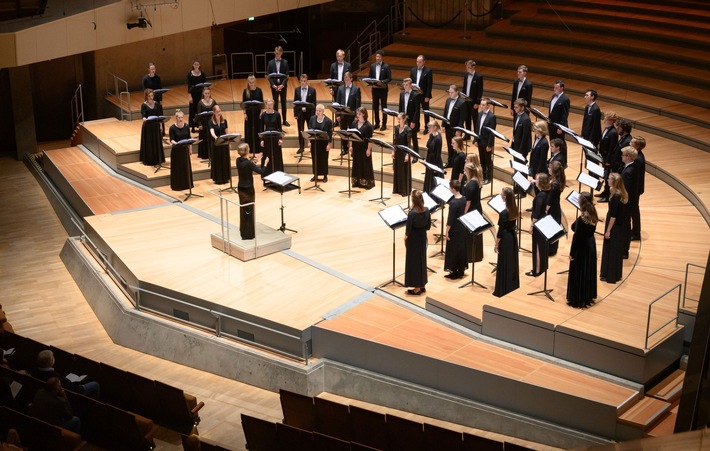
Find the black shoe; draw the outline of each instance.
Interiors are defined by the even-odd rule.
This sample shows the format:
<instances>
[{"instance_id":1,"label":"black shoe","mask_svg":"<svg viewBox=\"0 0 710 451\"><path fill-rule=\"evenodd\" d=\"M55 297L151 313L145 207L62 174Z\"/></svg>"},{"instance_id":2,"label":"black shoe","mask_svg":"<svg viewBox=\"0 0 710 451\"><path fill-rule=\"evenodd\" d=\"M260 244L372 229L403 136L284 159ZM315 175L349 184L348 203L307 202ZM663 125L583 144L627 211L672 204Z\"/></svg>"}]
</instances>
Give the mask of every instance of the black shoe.
<instances>
[{"instance_id":1,"label":"black shoe","mask_svg":"<svg viewBox=\"0 0 710 451\"><path fill-rule=\"evenodd\" d=\"M531 270L531 271L526 272L525 275L528 276L532 277L536 277L540 274L538 274Z\"/></svg>"},{"instance_id":2,"label":"black shoe","mask_svg":"<svg viewBox=\"0 0 710 451\"><path fill-rule=\"evenodd\" d=\"M484 179L484 185L490 184L491 183L489 179Z\"/></svg>"},{"instance_id":3,"label":"black shoe","mask_svg":"<svg viewBox=\"0 0 710 451\"><path fill-rule=\"evenodd\" d=\"M528 212L532 212L534 210L531 208L529 208L524 211Z\"/></svg>"},{"instance_id":4,"label":"black shoe","mask_svg":"<svg viewBox=\"0 0 710 451\"><path fill-rule=\"evenodd\" d=\"M374 123L374 129L376 129L380 128L380 123L376 123L375 125Z\"/></svg>"},{"instance_id":5,"label":"black shoe","mask_svg":"<svg viewBox=\"0 0 710 451\"><path fill-rule=\"evenodd\" d=\"M630 241L640 241L640 235L633 234L632 236L631 234Z\"/></svg>"},{"instance_id":6,"label":"black shoe","mask_svg":"<svg viewBox=\"0 0 710 451\"><path fill-rule=\"evenodd\" d=\"M599 198L606 197L608 196L604 193L598 193L593 196Z\"/></svg>"},{"instance_id":7,"label":"black shoe","mask_svg":"<svg viewBox=\"0 0 710 451\"><path fill-rule=\"evenodd\" d=\"M304 150L303 148L299 148L299 151L298 149L297 154L301 154L305 151Z\"/></svg>"},{"instance_id":8,"label":"black shoe","mask_svg":"<svg viewBox=\"0 0 710 451\"><path fill-rule=\"evenodd\" d=\"M443 277L450 279L454 279L455 272L451 272Z\"/></svg>"},{"instance_id":9,"label":"black shoe","mask_svg":"<svg viewBox=\"0 0 710 451\"><path fill-rule=\"evenodd\" d=\"M423 131L423 135L426 135L428 133L428 129L426 129Z\"/></svg>"},{"instance_id":10,"label":"black shoe","mask_svg":"<svg viewBox=\"0 0 710 451\"><path fill-rule=\"evenodd\" d=\"M346 150L341 150L340 155L341 157L347 155L348 153L348 151Z\"/></svg>"},{"instance_id":11,"label":"black shoe","mask_svg":"<svg viewBox=\"0 0 710 451\"><path fill-rule=\"evenodd\" d=\"M285 126L290 127L290 125L288 121L284 121L283 124Z\"/></svg>"},{"instance_id":12,"label":"black shoe","mask_svg":"<svg viewBox=\"0 0 710 451\"><path fill-rule=\"evenodd\" d=\"M608 198L600 198L598 201L598 203L607 203L609 202Z\"/></svg>"},{"instance_id":13,"label":"black shoe","mask_svg":"<svg viewBox=\"0 0 710 451\"><path fill-rule=\"evenodd\" d=\"M379 129L382 131L388 130L387 129L386 125L381 125L383 126Z\"/></svg>"},{"instance_id":14,"label":"black shoe","mask_svg":"<svg viewBox=\"0 0 710 451\"><path fill-rule=\"evenodd\" d=\"M327 175L323 177L323 183L327 183L328 182L328 178Z\"/></svg>"},{"instance_id":15,"label":"black shoe","mask_svg":"<svg viewBox=\"0 0 710 451\"><path fill-rule=\"evenodd\" d=\"M423 292L420 288L419 291L416 291L412 289L408 289L407 292L407 294L412 295L421 295Z\"/></svg>"},{"instance_id":16,"label":"black shoe","mask_svg":"<svg viewBox=\"0 0 710 451\"><path fill-rule=\"evenodd\" d=\"M315 182L316 178L315 176L310 179L311 182Z\"/></svg>"}]
</instances>

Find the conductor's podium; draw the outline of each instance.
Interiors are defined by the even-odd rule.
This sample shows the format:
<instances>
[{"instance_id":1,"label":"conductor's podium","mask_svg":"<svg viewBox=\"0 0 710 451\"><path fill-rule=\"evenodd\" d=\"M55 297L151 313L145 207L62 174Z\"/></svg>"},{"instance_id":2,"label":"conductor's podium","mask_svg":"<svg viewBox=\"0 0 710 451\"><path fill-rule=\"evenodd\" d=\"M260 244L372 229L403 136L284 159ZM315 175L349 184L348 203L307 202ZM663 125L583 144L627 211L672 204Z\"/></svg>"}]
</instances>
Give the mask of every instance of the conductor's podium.
<instances>
[{"instance_id":1,"label":"conductor's podium","mask_svg":"<svg viewBox=\"0 0 710 451\"><path fill-rule=\"evenodd\" d=\"M221 232L211 234L211 243L214 248L219 249L231 256L243 261L252 260L264 256L285 250L290 249L291 245L291 236L287 235L279 230L270 227L260 223L256 223L256 239L242 240L238 230L225 229L224 236Z\"/></svg>"}]
</instances>

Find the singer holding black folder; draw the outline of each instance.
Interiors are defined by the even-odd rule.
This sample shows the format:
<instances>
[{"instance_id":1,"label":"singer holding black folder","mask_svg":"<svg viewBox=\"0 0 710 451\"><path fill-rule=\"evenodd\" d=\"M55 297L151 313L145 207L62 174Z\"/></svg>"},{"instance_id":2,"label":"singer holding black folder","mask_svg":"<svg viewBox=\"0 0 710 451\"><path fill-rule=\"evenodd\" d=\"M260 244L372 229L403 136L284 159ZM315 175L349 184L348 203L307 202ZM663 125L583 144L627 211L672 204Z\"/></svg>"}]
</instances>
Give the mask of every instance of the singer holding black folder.
<instances>
[{"instance_id":1,"label":"singer holding black folder","mask_svg":"<svg viewBox=\"0 0 710 451\"><path fill-rule=\"evenodd\" d=\"M352 155L353 160L352 177L352 186L363 188L369 190L375 186L374 173L372 159L372 144L368 141L373 135L374 129L372 125L368 120L368 112L363 106L356 109L356 120L352 123L351 128L356 129L361 132L363 142L351 141L349 149Z\"/></svg>"},{"instance_id":2,"label":"singer holding black folder","mask_svg":"<svg viewBox=\"0 0 710 451\"><path fill-rule=\"evenodd\" d=\"M539 221L547 215L546 210L548 200L551 188L549 175L541 172L535 175L535 183L537 191L532 204L531 223L529 232L532 236L532 269L524 274L528 276L536 277L548 270L548 251L545 245L546 238L540 230L534 227L535 222Z\"/></svg>"},{"instance_id":3,"label":"singer holding black folder","mask_svg":"<svg viewBox=\"0 0 710 451\"><path fill-rule=\"evenodd\" d=\"M189 125L194 133L194 129L198 124L195 123L195 118L197 111L197 105L202 95L201 89L193 89L194 86L206 82L206 77L200 68L201 66L199 61L195 59L193 62L191 71L187 73L186 81L189 97Z\"/></svg>"},{"instance_id":4,"label":"singer holding black folder","mask_svg":"<svg viewBox=\"0 0 710 451\"><path fill-rule=\"evenodd\" d=\"M184 113L178 109L175 113L175 124L171 125L169 132L170 143L174 146L171 148L170 183L171 189L177 191L189 189L194 186L193 181L190 156L191 154L191 146L183 144L178 145L179 141L191 138L189 127L184 121Z\"/></svg>"},{"instance_id":5,"label":"singer holding black folder","mask_svg":"<svg viewBox=\"0 0 710 451\"><path fill-rule=\"evenodd\" d=\"M443 164L442 159L442 137L440 131L440 127L437 121L431 120L428 125L429 135L426 147L427 147L427 152L425 161L439 168L441 168ZM424 192L431 193L436 187L435 175L431 169L427 168L425 174L423 189Z\"/></svg>"},{"instance_id":6,"label":"singer holding black folder","mask_svg":"<svg viewBox=\"0 0 710 451\"><path fill-rule=\"evenodd\" d=\"M262 128L260 120L259 108L247 108L244 115L244 133L246 142L252 150L258 149L258 133ZM264 98L262 90L256 84L256 77L253 75L249 75L247 79L247 87L244 89L242 97L242 102L253 101L263 102Z\"/></svg>"},{"instance_id":7,"label":"singer holding black folder","mask_svg":"<svg viewBox=\"0 0 710 451\"><path fill-rule=\"evenodd\" d=\"M152 89L146 89L144 93L145 102L141 105L141 115L143 119L143 123L141 131L141 139L140 144L139 159L144 165L151 166L157 166L166 161L162 143L163 127L163 123L158 121L148 120L149 117L162 116L163 112L160 104L154 100L154 94Z\"/></svg>"},{"instance_id":8,"label":"singer holding black folder","mask_svg":"<svg viewBox=\"0 0 710 451\"><path fill-rule=\"evenodd\" d=\"M255 224L254 205L244 205L255 202L255 192L253 178L253 173L262 174L262 170L248 158L249 150L248 144L242 143L237 147L238 155L236 163L238 174L238 182L237 191L239 196L240 210L240 235L243 240L255 239Z\"/></svg>"},{"instance_id":9,"label":"singer holding black folder","mask_svg":"<svg viewBox=\"0 0 710 451\"><path fill-rule=\"evenodd\" d=\"M211 168L211 177L215 184L219 185L229 183L231 176L231 165L229 143L221 145L213 145ZM228 133L228 125L227 120L222 117L221 109L219 105L215 105L213 109L213 115L209 122L209 129L212 140L216 141L220 136Z\"/></svg>"},{"instance_id":10,"label":"singer holding black folder","mask_svg":"<svg viewBox=\"0 0 710 451\"><path fill-rule=\"evenodd\" d=\"M210 116L199 116L196 120L198 125L200 142L198 145L198 158L205 160L210 159L209 150L212 148L208 145L209 139L208 121L210 120ZM213 108L217 103L211 96L211 91L210 87L204 87L202 90L202 97L198 103L197 108L197 113L198 115L209 110L211 112Z\"/></svg>"},{"instance_id":11,"label":"singer holding black folder","mask_svg":"<svg viewBox=\"0 0 710 451\"><path fill-rule=\"evenodd\" d=\"M518 210L512 188L506 187L502 189L501 197L507 207L499 215L497 235L494 250L498 254L497 263L495 288L493 294L495 297L501 297L519 288L519 266L518 251L516 231L516 225L518 214Z\"/></svg>"},{"instance_id":12,"label":"singer holding black folder","mask_svg":"<svg viewBox=\"0 0 710 451\"><path fill-rule=\"evenodd\" d=\"M310 140L309 145L311 150L313 175L310 181L315 181L318 176L323 176L323 183L327 183L328 179L328 157L331 147L333 128L332 120L324 115L324 104L318 104L315 111L315 115L310 118L309 125L309 129L324 131L328 133L328 141L320 140Z\"/></svg>"},{"instance_id":13,"label":"singer holding black folder","mask_svg":"<svg viewBox=\"0 0 710 451\"><path fill-rule=\"evenodd\" d=\"M411 190L411 167L409 163L410 154L396 146L410 146L412 131L407 124L407 116L405 112L400 112L397 117L398 123L395 127L394 132L394 142L395 148L392 152L393 164L393 194L398 194L402 196L408 196Z\"/></svg>"},{"instance_id":14,"label":"singer holding black folder","mask_svg":"<svg viewBox=\"0 0 710 451\"><path fill-rule=\"evenodd\" d=\"M426 250L427 246L427 232L431 226L431 218L430 211L425 207L422 192L418 190L413 190L411 196L411 203L412 207L408 215L406 225L406 230L404 240L406 249L405 272L405 276L404 285L413 288L406 290L409 295L419 295L426 292L425 286L428 281L427 256Z\"/></svg>"}]
</instances>

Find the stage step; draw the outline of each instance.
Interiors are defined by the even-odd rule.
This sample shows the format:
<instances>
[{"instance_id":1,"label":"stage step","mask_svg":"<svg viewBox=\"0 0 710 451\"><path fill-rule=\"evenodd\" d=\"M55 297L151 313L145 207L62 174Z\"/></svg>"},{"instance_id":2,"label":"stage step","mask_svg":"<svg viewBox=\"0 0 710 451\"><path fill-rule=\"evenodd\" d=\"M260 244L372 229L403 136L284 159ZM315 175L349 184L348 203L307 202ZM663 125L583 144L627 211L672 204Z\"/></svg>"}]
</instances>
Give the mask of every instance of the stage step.
<instances>
[{"instance_id":1,"label":"stage step","mask_svg":"<svg viewBox=\"0 0 710 451\"><path fill-rule=\"evenodd\" d=\"M682 391L683 384L685 376L685 371L678 369L671 374L658 384L649 390L645 395L673 404L679 401Z\"/></svg>"},{"instance_id":2,"label":"stage step","mask_svg":"<svg viewBox=\"0 0 710 451\"><path fill-rule=\"evenodd\" d=\"M678 412L678 406L676 405L669 413L665 415L661 421L647 431L645 435L652 437L668 436L674 434L675 426L676 421Z\"/></svg>"},{"instance_id":3,"label":"stage step","mask_svg":"<svg viewBox=\"0 0 710 451\"><path fill-rule=\"evenodd\" d=\"M646 431L651 427L656 425L660 420L664 418L671 409L672 405L669 403L656 398L646 396L621 415L618 419L619 423L623 424L642 431Z\"/></svg>"}]
</instances>

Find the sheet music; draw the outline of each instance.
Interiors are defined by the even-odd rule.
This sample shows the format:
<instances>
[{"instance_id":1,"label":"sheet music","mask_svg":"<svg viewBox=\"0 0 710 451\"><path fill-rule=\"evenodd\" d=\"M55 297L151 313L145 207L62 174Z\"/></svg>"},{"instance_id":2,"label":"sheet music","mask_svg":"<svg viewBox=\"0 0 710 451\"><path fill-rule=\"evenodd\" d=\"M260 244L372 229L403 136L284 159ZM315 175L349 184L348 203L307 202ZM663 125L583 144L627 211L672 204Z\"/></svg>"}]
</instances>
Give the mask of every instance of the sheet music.
<instances>
[{"instance_id":1,"label":"sheet music","mask_svg":"<svg viewBox=\"0 0 710 451\"><path fill-rule=\"evenodd\" d=\"M580 193L578 191L574 190L566 197L566 200L576 207L579 211L580 208L579 203L579 197Z\"/></svg>"},{"instance_id":2,"label":"sheet music","mask_svg":"<svg viewBox=\"0 0 710 451\"><path fill-rule=\"evenodd\" d=\"M448 202L453 195L449 188L448 184L440 184L430 193L439 199L444 202Z\"/></svg>"},{"instance_id":3,"label":"sheet music","mask_svg":"<svg viewBox=\"0 0 710 451\"><path fill-rule=\"evenodd\" d=\"M419 160L420 164L421 163L426 167L431 170L435 173L441 174L445 174L444 170L434 165L423 160Z\"/></svg>"},{"instance_id":4,"label":"sheet music","mask_svg":"<svg viewBox=\"0 0 710 451\"><path fill-rule=\"evenodd\" d=\"M422 192L422 196L424 201L424 205L429 211L433 211L437 209L439 205L428 193L424 192Z\"/></svg>"},{"instance_id":5,"label":"sheet music","mask_svg":"<svg viewBox=\"0 0 710 451\"><path fill-rule=\"evenodd\" d=\"M597 179L583 172L580 172L577 178L577 180L588 187L596 190L600 183Z\"/></svg>"},{"instance_id":6,"label":"sheet music","mask_svg":"<svg viewBox=\"0 0 710 451\"><path fill-rule=\"evenodd\" d=\"M485 128L490 131L493 135L500 139L504 140L505 142L509 142L510 140L499 132L487 126L483 128Z\"/></svg>"},{"instance_id":7,"label":"sheet music","mask_svg":"<svg viewBox=\"0 0 710 451\"><path fill-rule=\"evenodd\" d=\"M474 232L480 229L492 225L476 210L472 210L472 211L460 217L459 219L467 228L470 232Z\"/></svg>"},{"instance_id":8,"label":"sheet music","mask_svg":"<svg viewBox=\"0 0 710 451\"><path fill-rule=\"evenodd\" d=\"M383 108L383 112L386 114L393 116L397 116L398 114L398 112L388 108Z\"/></svg>"},{"instance_id":9,"label":"sheet music","mask_svg":"<svg viewBox=\"0 0 710 451\"><path fill-rule=\"evenodd\" d=\"M604 174L604 169L602 166L598 165L591 161L587 160L585 164L586 169L591 173L595 175L599 178L603 178Z\"/></svg>"},{"instance_id":10,"label":"sheet music","mask_svg":"<svg viewBox=\"0 0 710 451\"><path fill-rule=\"evenodd\" d=\"M564 233L564 230L560 224L556 222L554 218L550 215L548 215L539 220L534 223L534 227L538 229L545 237L545 238L549 240L555 237Z\"/></svg>"},{"instance_id":11,"label":"sheet music","mask_svg":"<svg viewBox=\"0 0 710 451\"><path fill-rule=\"evenodd\" d=\"M176 142L175 146L188 145L194 144L193 143L197 140L193 138L187 138L189 139L184 139L177 142Z\"/></svg>"},{"instance_id":12,"label":"sheet music","mask_svg":"<svg viewBox=\"0 0 710 451\"><path fill-rule=\"evenodd\" d=\"M510 147L506 146L504 146L504 150L505 150L512 156L517 160L523 163L527 163L529 161L523 155Z\"/></svg>"},{"instance_id":13,"label":"sheet music","mask_svg":"<svg viewBox=\"0 0 710 451\"><path fill-rule=\"evenodd\" d=\"M445 185L448 189L449 181L444 178L439 177L435 176L435 181L437 186L440 185Z\"/></svg>"},{"instance_id":14,"label":"sheet music","mask_svg":"<svg viewBox=\"0 0 710 451\"><path fill-rule=\"evenodd\" d=\"M378 212L380 216L388 226L393 227L407 221L407 216L402 207L398 205L395 205L382 210Z\"/></svg>"},{"instance_id":15,"label":"sheet music","mask_svg":"<svg viewBox=\"0 0 710 451\"><path fill-rule=\"evenodd\" d=\"M264 177L263 179L281 186L285 186L289 184L298 179L298 178L292 175L286 173L282 171L276 171Z\"/></svg>"},{"instance_id":16,"label":"sheet music","mask_svg":"<svg viewBox=\"0 0 710 451\"><path fill-rule=\"evenodd\" d=\"M492 198L488 201L488 205L492 208L498 213L500 214L502 211L506 209L506 206L500 194L498 194Z\"/></svg>"},{"instance_id":17,"label":"sheet music","mask_svg":"<svg viewBox=\"0 0 710 451\"><path fill-rule=\"evenodd\" d=\"M531 185L531 182L520 172L515 172L515 173L512 178L515 182L516 183L526 192L528 191Z\"/></svg>"},{"instance_id":18,"label":"sheet music","mask_svg":"<svg viewBox=\"0 0 710 451\"><path fill-rule=\"evenodd\" d=\"M527 176L529 172L529 171L528 167L521 163L517 161L513 160L509 160L511 168Z\"/></svg>"},{"instance_id":19,"label":"sheet music","mask_svg":"<svg viewBox=\"0 0 710 451\"><path fill-rule=\"evenodd\" d=\"M584 151L587 159L601 164L602 160L601 156L594 151L585 148Z\"/></svg>"},{"instance_id":20,"label":"sheet music","mask_svg":"<svg viewBox=\"0 0 710 451\"><path fill-rule=\"evenodd\" d=\"M552 123L564 132L571 135L575 137L577 136L576 132L575 132L571 129L563 125L556 123Z\"/></svg>"},{"instance_id":21,"label":"sheet music","mask_svg":"<svg viewBox=\"0 0 710 451\"><path fill-rule=\"evenodd\" d=\"M594 144L580 136L574 136L574 137L577 142L581 145L586 148L595 150L595 148Z\"/></svg>"}]
</instances>

